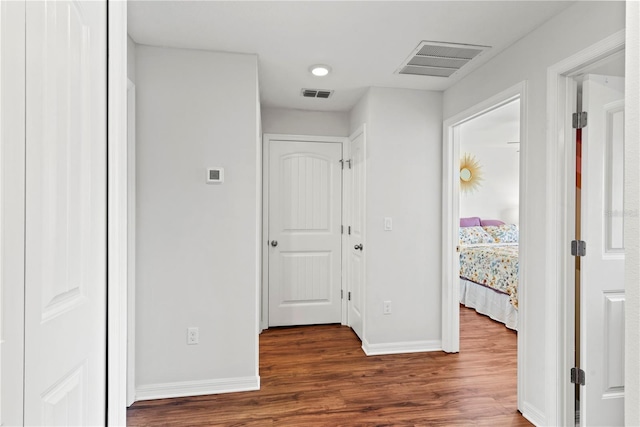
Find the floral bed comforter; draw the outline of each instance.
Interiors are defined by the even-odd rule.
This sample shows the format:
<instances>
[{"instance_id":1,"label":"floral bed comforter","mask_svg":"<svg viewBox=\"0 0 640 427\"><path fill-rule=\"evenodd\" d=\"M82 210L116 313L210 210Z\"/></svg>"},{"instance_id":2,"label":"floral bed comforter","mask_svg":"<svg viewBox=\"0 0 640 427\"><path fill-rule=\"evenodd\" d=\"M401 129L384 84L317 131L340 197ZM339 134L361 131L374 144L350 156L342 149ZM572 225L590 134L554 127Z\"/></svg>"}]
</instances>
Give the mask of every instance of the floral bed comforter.
<instances>
[{"instance_id":1,"label":"floral bed comforter","mask_svg":"<svg viewBox=\"0 0 640 427\"><path fill-rule=\"evenodd\" d=\"M460 277L467 280L489 287L495 290L509 295L511 304L517 309L518 305L517 289L518 283L518 245L489 245L465 247L461 247L460 258Z\"/></svg>"}]
</instances>

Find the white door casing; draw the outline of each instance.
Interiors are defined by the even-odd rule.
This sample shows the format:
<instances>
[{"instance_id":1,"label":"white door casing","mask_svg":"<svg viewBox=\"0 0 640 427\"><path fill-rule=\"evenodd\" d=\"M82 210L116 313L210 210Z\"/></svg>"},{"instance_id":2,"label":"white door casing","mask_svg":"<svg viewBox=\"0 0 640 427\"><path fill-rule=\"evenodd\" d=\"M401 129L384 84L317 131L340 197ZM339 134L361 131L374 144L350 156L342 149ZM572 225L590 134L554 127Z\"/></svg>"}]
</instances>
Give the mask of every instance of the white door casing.
<instances>
[{"instance_id":1,"label":"white door casing","mask_svg":"<svg viewBox=\"0 0 640 427\"><path fill-rule=\"evenodd\" d=\"M366 132L364 124L349 137L350 155L350 168L348 174L349 183L348 187L349 195L346 199L348 204L348 230L346 236L347 242L346 246L347 258L348 324L362 341L364 334L363 320L364 316L364 301L366 273L366 251L365 233L366 215Z\"/></svg>"},{"instance_id":2,"label":"white door casing","mask_svg":"<svg viewBox=\"0 0 640 427\"><path fill-rule=\"evenodd\" d=\"M0 6L0 425L23 425L24 311L24 233L25 111L25 3L1 1Z\"/></svg>"},{"instance_id":3,"label":"white door casing","mask_svg":"<svg viewBox=\"0 0 640 427\"><path fill-rule=\"evenodd\" d=\"M624 203L623 199L624 177L624 77L586 75L583 82L583 109L588 115L587 126L583 129L582 208L582 240L587 241L586 254L581 261L581 366L587 375L581 399L581 425L624 425L624 262L623 231Z\"/></svg>"},{"instance_id":4,"label":"white door casing","mask_svg":"<svg viewBox=\"0 0 640 427\"><path fill-rule=\"evenodd\" d=\"M625 31L624 29L550 66L547 70L547 100L546 104L547 178L545 189L548 201L546 210L547 228L544 234L547 269L545 273L545 316L547 320L544 332L545 338L545 412L546 424L559 425L573 425L575 418L574 385L569 382L569 369L574 366L574 325L573 308L574 259L570 254L569 243L574 237L574 224L575 152L572 146L571 114L575 112L576 104L572 78L591 66L623 50L625 46ZM527 409L526 401L523 409Z\"/></svg>"},{"instance_id":5,"label":"white door casing","mask_svg":"<svg viewBox=\"0 0 640 427\"><path fill-rule=\"evenodd\" d=\"M106 57L106 2L51 1L26 3L27 30L26 35L26 171L25 332L24 423L30 425L99 425L105 423L106 381L105 377L106 355Z\"/></svg>"},{"instance_id":6,"label":"white door casing","mask_svg":"<svg viewBox=\"0 0 640 427\"><path fill-rule=\"evenodd\" d=\"M133 254L129 251L127 242L129 227L127 211L129 204L127 196L128 190L127 164L128 160L127 137L127 35L126 31L127 9L127 2L108 1L108 99L107 104L108 127L107 210L108 231L107 240L108 252L107 339L107 416L107 426L121 426L126 424L127 386L127 340L128 330L127 306L128 264Z\"/></svg>"},{"instance_id":7,"label":"white door casing","mask_svg":"<svg viewBox=\"0 0 640 427\"><path fill-rule=\"evenodd\" d=\"M269 147L269 213L268 238L269 326L338 323L342 321L341 282L341 218L342 214L341 197L342 184L340 162L342 155L342 143L282 140L271 140Z\"/></svg>"},{"instance_id":8,"label":"white door casing","mask_svg":"<svg viewBox=\"0 0 640 427\"><path fill-rule=\"evenodd\" d=\"M131 406L135 401L135 287L136 270L135 266L136 246L136 171L136 164L135 113L136 97L135 84L129 80L127 94L127 219L127 251L128 255L127 264L127 394L126 403L127 407Z\"/></svg>"}]
</instances>

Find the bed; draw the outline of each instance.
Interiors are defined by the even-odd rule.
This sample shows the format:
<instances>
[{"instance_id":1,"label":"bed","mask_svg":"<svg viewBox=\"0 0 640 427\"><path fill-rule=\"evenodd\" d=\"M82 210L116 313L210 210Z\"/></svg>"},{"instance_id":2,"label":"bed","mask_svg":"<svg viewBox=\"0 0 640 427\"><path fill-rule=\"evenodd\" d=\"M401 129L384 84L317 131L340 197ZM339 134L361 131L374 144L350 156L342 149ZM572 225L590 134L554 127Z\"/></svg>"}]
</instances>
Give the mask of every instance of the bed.
<instances>
[{"instance_id":1,"label":"bed","mask_svg":"<svg viewBox=\"0 0 640 427\"><path fill-rule=\"evenodd\" d=\"M518 320L518 229L516 224L505 224L500 221L495 221L489 225L481 225L461 226L460 231L460 303L504 324L510 329L517 330Z\"/></svg>"}]
</instances>

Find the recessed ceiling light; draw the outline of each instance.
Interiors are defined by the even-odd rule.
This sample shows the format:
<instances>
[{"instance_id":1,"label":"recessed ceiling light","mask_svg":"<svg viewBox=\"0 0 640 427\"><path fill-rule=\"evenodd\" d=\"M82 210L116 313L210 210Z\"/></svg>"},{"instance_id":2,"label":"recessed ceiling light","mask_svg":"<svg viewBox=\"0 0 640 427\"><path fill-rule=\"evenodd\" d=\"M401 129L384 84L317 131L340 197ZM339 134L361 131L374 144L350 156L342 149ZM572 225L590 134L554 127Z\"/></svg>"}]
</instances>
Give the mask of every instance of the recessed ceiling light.
<instances>
[{"instance_id":1,"label":"recessed ceiling light","mask_svg":"<svg viewBox=\"0 0 640 427\"><path fill-rule=\"evenodd\" d=\"M315 64L317 65L312 65L309 69L311 73L315 76L321 77L324 76L328 75L332 68L327 65L319 64Z\"/></svg>"}]
</instances>

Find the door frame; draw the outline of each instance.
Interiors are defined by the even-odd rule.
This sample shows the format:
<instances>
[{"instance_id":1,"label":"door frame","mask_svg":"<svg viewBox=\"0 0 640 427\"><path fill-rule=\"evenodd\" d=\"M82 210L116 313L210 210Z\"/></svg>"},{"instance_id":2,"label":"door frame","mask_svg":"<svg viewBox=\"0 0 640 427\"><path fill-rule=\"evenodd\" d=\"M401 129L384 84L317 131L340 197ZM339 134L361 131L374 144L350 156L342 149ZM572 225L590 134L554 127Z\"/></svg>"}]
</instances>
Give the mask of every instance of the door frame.
<instances>
[{"instance_id":1,"label":"door frame","mask_svg":"<svg viewBox=\"0 0 640 427\"><path fill-rule=\"evenodd\" d=\"M136 109L136 86L131 80L127 79L127 403L127 407L131 406L135 401L136 386L135 381L135 304L136 284L135 280L136 274L135 264L136 258L136 157Z\"/></svg>"},{"instance_id":2,"label":"door frame","mask_svg":"<svg viewBox=\"0 0 640 427\"><path fill-rule=\"evenodd\" d=\"M127 2L107 0L107 46L108 52L107 73L107 184L107 349L106 384L107 388L106 401L106 426L126 426L127 389L127 242L127 156L128 152L127 141Z\"/></svg>"},{"instance_id":3,"label":"door frame","mask_svg":"<svg viewBox=\"0 0 640 427\"><path fill-rule=\"evenodd\" d=\"M548 425L574 425L573 385L569 382L568 372L573 365L573 285L574 271L573 258L569 253L568 242L572 240L574 219L571 213L574 208L571 196L574 184L573 165L575 157L572 151L573 130L568 119L575 110L573 99L574 88L572 75L581 69L622 50L625 46L625 30L621 30L599 42L549 67L547 71L547 167L546 194L548 195L545 248L546 255L545 306L548 321L545 328L545 364L548 368L546 372L545 390Z\"/></svg>"},{"instance_id":4,"label":"door frame","mask_svg":"<svg viewBox=\"0 0 640 427\"><path fill-rule=\"evenodd\" d=\"M22 425L24 421L24 385L25 269L25 185L26 159L25 155L26 133L25 119L26 97L26 41L25 2L0 2L0 94L0 259L0 329L2 333L0 344L0 407L5 425Z\"/></svg>"},{"instance_id":5,"label":"door frame","mask_svg":"<svg viewBox=\"0 0 640 427\"><path fill-rule=\"evenodd\" d=\"M263 144L262 151L263 155L262 176L263 185L262 192L262 243L263 247L269 244L269 177L270 173L269 166L271 141L313 142L328 143L341 143L342 156L344 160L346 154L347 138L343 137L320 136L277 134L265 133L263 136ZM259 316L260 322L260 332L268 328L269 310L269 250L262 250L262 284L260 310ZM344 294L345 288L345 270L343 255L345 251L345 241L341 238L341 249L342 253L340 258L343 265L341 267L341 288ZM342 325L347 325L346 299L342 297L341 301ZM345 218L344 191L344 178L341 187L343 195L340 198L342 217L343 224Z\"/></svg>"},{"instance_id":6,"label":"door frame","mask_svg":"<svg viewBox=\"0 0 640 427\"><path fill-rule=\"evenodd\" d=\"M519 279L518 290L519 298L525 301L527 287L525 282L527 229L527 196L526 192L527 138L527 82L521 82L486 100L444 121L443 126L443 227L442 234L443 249L442 316L442 351L453 353L459 352L460 322L459 317L459 262L457 253L459 221L459 164L460 142L458 126L517 99L520 99L520 127L519 182L519 227L520 231L519 248ZM522 403L521 398L524 385L523 358L526 353L525 347L526 327L525 316L526 304L519 304L517 345L518 349L518 371L517 375L518 393L518 408L521 409Z\"/></svg>"}]
</instances>

